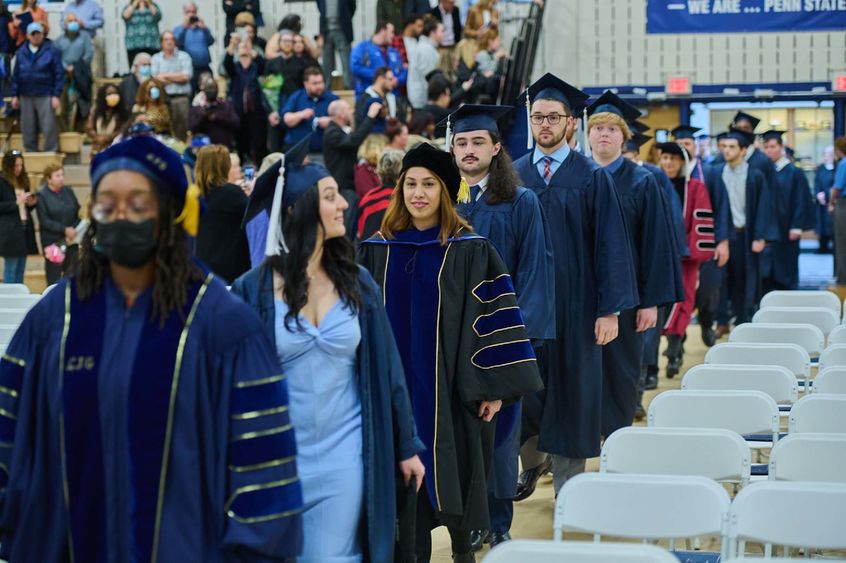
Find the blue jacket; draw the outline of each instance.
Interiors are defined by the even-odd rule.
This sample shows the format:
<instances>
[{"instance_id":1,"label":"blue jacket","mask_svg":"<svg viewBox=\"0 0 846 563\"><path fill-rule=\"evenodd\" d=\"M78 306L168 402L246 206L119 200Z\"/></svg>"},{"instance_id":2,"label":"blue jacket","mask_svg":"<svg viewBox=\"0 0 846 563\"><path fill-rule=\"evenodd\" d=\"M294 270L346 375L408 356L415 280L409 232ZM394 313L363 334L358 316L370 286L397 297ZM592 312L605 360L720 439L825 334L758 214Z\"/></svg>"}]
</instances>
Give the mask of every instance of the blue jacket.
<instances>
[{"instance_id":1,"label":"blue jacket","mask_svg":"<svg viewBox=\"0 0 846 563\"><path fill-rule=\"evenodd\" d=\"M284 106L279 113L283 116L287 113L298 112L309 108L313 109L315 114L314 119L328 116L328 108L331 103L340 98L328 89L317 99L310 98L305 89L301 88L293 93L287 100ZM284 141L288 145L292 145L298 142L313 132L310 142L309 152L322 153L323 149L323 137L324 129L314 125L312 120L304 120L295 127L287 129Z\"/></svg>"},{"instance_id":2,"label":"blue jacket","mask_svg":"<svg viewBox=\"0 0 846 563\"><path fill-rule=\"evenodd\" d=\"M369 39L357 44L351 54L351 71L355 79L355 93L357 97L373 83L375 71L381 67L388 66L393 72L401 86L406 84L408 71L402 60L401 56L395 48L388 46L387 51L387 61L380 48Z\"/></svg>"},{"instance_id":3,"label":"blue jacket","mask_svg":"<svg viewBox=\"0 0 846 563\"><path fill-rule=\"evenodd\" d=\"M362 297L359 319L362 339L357 354L357 373L362 410L362 430L365 477L364 521L366 521L368 561L393 562L396 512L396 480L398 476L398 462L409 458L426 449L417 434L401 361L387 314L383 306L379 288L366 269L360 267L359 284ZM235 281L231 290L257 311L268 334L275 343L275 317L272 268L262 265L248 272Z\"/></svg>"},{"instance_id":4,"label":"blue jacket","mask_svg":"<svg viewBox=\"0 0 846 563\"><path fill-rule=\"evenodd\" d=\"M65 73L61 61L61 55L50 40L46 39L35 54L30 51L28 41L24 42L17 51L12 80L12 96L48 96L59 97L63 89Z\"/></svg>"}]
</instances>

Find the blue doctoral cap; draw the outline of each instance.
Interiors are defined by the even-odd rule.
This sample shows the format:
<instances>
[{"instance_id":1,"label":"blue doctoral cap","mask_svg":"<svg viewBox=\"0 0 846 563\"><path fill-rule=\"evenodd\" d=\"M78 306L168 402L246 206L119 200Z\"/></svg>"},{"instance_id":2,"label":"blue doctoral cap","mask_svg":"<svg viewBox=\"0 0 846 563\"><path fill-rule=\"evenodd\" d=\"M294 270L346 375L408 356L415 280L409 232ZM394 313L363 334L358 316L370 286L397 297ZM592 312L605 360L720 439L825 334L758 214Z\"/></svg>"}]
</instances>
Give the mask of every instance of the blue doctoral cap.
<instances>
[{"instance_id":1,"label":"blue doctoral cap","mask_svg":"<svg viewBox=\"0 0 846 563\"><path fill-rule=\"evenodd\" d=\"M303 164L309 150L310 134L288 150L280 160L269 168L257 178L241 225L245 225L263 210L267 211L269 215L268 237L266 251L267 255L275 255L282 251L288 252L282 235L282 224L285 214L285 210L294 205L301 196L321 179L331 176L330 172L322 164Z\"/></svg>"},{"instance_id":2,"label":"blue doctoral cap","mask_svg":"<svg viewBox=\"0 0 846 563\"><path fill-rule=\"evenodd\" d=\"M735 125L742 121L748 121L752 126L753 131L757 127L761 120L749 114L742 111L738 111L735 115L731 124Z\"/></svg>"},{"instance_id":3,"label":"blue doctoral cap","mask_svg":"<svg viewBox=\"0 0 846 563\"><path fill-rule=\"evenodd\" d=\"M91 178L94 194L96 194L99 183L105 175L113 171L126 170L139 173L150 179L159 191L164 190L174 198L180 211L184 205L188 184L186 175L180 155L153 137L146 135L132 137L112 146L96 155L91 162Z\"/></svg>"},{"instance_id":4,"label":"blue doctoral cap","mask_svg":"<svg viewBox=\"0 0 846 563\"><path fill-rule=\"evenodd\" d=\"M634 121L641 116L641 112L636 108L622 99L611 91L607 89L600 97L587 107L587 115L591 116L597 113L611 113L619 116L626 122Z\"/></svg>"},{"instance_id":5,"label":"blue doctoral cap","mask_svg":"<svg viewBox=\"0 0 846 563\"><path fill-rule=\"evenodd\" d=\"M452 134L483 130L499 134L499 130L497 120L503 117L513 110L513 106L466 104L450 114L436 126L446 127Z\"/></svg>"},{"instance_id":6,"label":"blue doctoral cap","mask_svg":"<svg viewBox=\"0 0 846 563\"><path fill-rule=\"evenodd\" d=\"M784 144L783 143L782 135L787 131L775 130L768 130L762 134L763 141L773 140L777 140L780 144Z\"/></svg>"},{"instance_id":7,"label":"blue doctoral cap","mask_svg":"<svg viewBox=\"0 0 846 563\"><path fill-rule=\"evenodd\" d=\"M692 139L696 138L696 134L702 129L694 127L687 125L681 125L669 131L675 140L686 139Z\"/></svg>"},{"instance_id":8,"label":"blue doctoral cap","mask_svg":"<svg viewBox=\"0 0 846 563\"><path fill-rule=\"evenodd\" d=\"M211 140L209 136L205 135L193 135L190 144L191 148L196 148L198 149L211 144Z\"/></svg>"},{"instance_id":9,"label":"blue doctoral cap","mask_svg":"<svg viewBox=\"0 0 846 563\"><path fill-rule=\"evenodd\" d=\"M623 152L638 152L641 146L648 142L652 137L644 134L635 132L630 140L626 141L624 144Z\"/></svg>"}]
</instances>

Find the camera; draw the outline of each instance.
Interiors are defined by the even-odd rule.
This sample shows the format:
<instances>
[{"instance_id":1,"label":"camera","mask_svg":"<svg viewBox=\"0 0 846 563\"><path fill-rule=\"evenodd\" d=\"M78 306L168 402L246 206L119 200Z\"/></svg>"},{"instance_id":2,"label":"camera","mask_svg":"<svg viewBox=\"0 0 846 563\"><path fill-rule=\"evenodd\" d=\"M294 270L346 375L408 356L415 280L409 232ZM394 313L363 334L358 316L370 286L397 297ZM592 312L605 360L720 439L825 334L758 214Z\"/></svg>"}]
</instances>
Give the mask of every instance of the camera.
<instances>
[{"instance_id":1,"label":"camera","mask_svg":"<svg viewBox=\"0 0 846 563\"><path fill-rule=\"evenodd\" d=\"M197 15L193 15L189 17L189 21L188 19L190 25L195 25L199 22L199 18Z\"/></svg>"}]
</instances>

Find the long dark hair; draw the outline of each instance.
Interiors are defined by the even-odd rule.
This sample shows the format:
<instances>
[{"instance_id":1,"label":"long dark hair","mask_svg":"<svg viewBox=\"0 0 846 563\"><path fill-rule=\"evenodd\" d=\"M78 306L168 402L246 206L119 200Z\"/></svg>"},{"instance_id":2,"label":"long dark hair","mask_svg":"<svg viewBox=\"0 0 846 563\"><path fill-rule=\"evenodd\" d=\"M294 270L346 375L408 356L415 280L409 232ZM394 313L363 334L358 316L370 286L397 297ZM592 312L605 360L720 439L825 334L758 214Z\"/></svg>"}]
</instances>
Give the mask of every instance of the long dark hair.
<instances>
[{"instance_id":1,"label":"long dark hair","mask_svg":"<svg viewBox=\"0 0 846 563\"><path fill-rule=\"evenodd\" d=\"M129 118L129 112L124 104L124 100L122 99L115 108L110 108L106 102L106 96L111 92L116 93L122 96L119 88L112 84L107 84L98 90L94 113L96 119L100 117L107 119L113 115L117 118L115 130L120 130ZM96 120L94 124L96 128Z\"/></svg>"},{"instance_id":2,"label":"long dark hair","mask_svg":"<svg viewBox=\"0 0 846 563\"><path fill-rule=\"evenodd\" d=\"M299 313L308 301L309 280L307 274L307 265L317 243L317 229L323 230L319 209L319 192L316 185L310 188L287 210L283 224L283 232L289 253L268 257L266 264L281 275L284 280L283 296L288 306L288 312L285 317L285 327L290 330L291 322L296 322L298 328L302 329ZM340 297L347 306L356 313L361 307L361 296L359 288L359 271L355 259L355 250L353 244L345 236L324 240L321 262Z\"/></svg>"},{"instance_id":3,"label":"long dark hair","mask_svg":"<svg viewBox=\"0 0 846 563\"><path fill-rule=\"evenodd\" d=\"M153 303L151 318L158 321L162 327L169 315L175 311L182 317L186 302L188 286L192 282L198 282L204 280L204 274L190 256L187 235L181 225L174 222L179 214L174 200L167 192L154 186L159 198L159 215L157 225L157 247L155 255L155 268L152 299ZM74 275L77 281L77 295L80 300L85 300L100 291L109 269L109 260L95 250L96 222L92 221L85 234L80 246L78 270Z\"/></svg>"},{"instance_id":4,"label":"long dark hair","mask_svg":"<svg viewBox=\"0 0 846 563\"><path fill-rule=\"evenodd\" d=\"M520 180L513 168L512 160L503 144L498 154L493 157L488 172L489 176L486 191L486 201L490 204L497 204L512 201L515 197L517 188L520 184ZM503 142L499 135L493 132L488 132L490 136L492 145Z\"/></svg>"},{"instance_id":5,"label":"long dark hair","mask_svg":"<svg viewBox=\"0 0 846 563\"><path fill-rule=\"evenodd\" d=\"M30 192L30 184L28 175L26 171L25 163L23 155L20 151L13 150L5 153L2 158L2 163L0 166L0 174L13 188L20 189L26 192ZM22 164L22 168L20 176L16 176L14 172L15 162L20 157Z\"/></svg>"}]
</instances>

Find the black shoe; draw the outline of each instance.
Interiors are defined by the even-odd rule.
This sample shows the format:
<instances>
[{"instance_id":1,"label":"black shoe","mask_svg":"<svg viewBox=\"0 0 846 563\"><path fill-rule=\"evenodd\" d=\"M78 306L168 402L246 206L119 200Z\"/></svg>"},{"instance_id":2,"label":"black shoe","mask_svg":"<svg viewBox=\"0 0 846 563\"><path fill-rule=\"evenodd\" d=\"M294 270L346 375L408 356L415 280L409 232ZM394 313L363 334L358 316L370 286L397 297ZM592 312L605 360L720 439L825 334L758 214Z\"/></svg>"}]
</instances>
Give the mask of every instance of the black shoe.
<instances>
[{"instance_id":1,"label":"black shoe","mask_svg":"<svg viewBox=\"0 0 846 563\"><path fill-rule=\"evenodd\" d=\"M522 472L518 478L517 491L514 501L517 502L524 500L533 494L539 478L550 471L552 466L552 456L547 456L546 460L534 468Z\"/></svg>"},{"instance_id":2,"label":"black shoe","mask_svg":"<svg viewBox=\"0 0 846 563\"><path fill-rule=\"evenodd\" d=\"M494 532L489 536L489 541L491 549L502 543L506 542L511 541L512 538L508 532Z\"/></svg>"},{"instance_id":3,"label":"black shoe","mask_svg":"<svg viewBox=\"0 0 846 563\"><path fill-rule=\"evenodd\" d=\"M676 375L679 373L681 365L681 358L669 358L666 369L666 375L668 379L672 379Z\"/></svg>"},{"instance_id":4,"label":"black shoe","mask_svg":"<svg viewBox=\"0 0 846 563\"><path fill-rule=\"evenodd\" d=\"M476 563L475 554L472 552L464 554L453 554L452 558L455 563Z\"/></svg>"},{"instance_id":5,"label":"black shoe","mask_svg":"<svg viewBox=\"0 0 846 563\"><path fill-rule=\"evenodd\" d=\"M482 549L483 545L489 540L491 536L489 530L473 530L470 535L471 543L471 548L474 553Z\"/></svg>"},{"instance_id":6,"label":"black shoe","mask_svg":"<svg viewBox=\"0 0 846 563\"><path fill-rule=\"evenodd\" d=\"M658 374L651 371L647 373L644 383L644 390L653 390L657 388L658 384Z\"/></svg>"},{"instance_id":7,"label":"black shoe","mask_svg":"<svg viewBox=\"0 0 846 563\"><path fill-rule=\"evenodd\" d=\"M634 415L634 419L635 421L639 421L643 420L646 416L646 412L642 404L639 404L636 408Z\"/></svg>"},{"instance_id":8,"label":"black shoe","mask_svg":"<svg viewBox=\"0 0 846 563\"><path fill-rule=\"evenodd\" d=\"M714 331L711 327L703 327L701 332L702 338L703 343L708 347L713 347L716 342L716 335Z\"/></svg>"}]
</instances>

